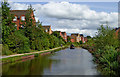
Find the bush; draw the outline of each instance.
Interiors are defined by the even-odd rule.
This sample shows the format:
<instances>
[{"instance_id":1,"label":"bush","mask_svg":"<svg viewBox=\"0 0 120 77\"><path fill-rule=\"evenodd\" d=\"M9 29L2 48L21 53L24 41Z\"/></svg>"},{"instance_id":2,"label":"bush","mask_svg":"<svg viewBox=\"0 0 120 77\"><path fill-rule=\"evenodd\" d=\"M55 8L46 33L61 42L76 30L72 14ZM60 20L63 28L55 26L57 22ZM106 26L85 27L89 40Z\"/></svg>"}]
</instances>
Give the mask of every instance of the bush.
<instances>
[{"instance_id":1,"label":"bush","mask_svg":"<svg viewBox=\"0 0 120 77\"><path fill-rule=\"evenodd\" d=\"M46 50L47 49L49 49L49 44L50 46L49 40L46 38L42 38L44 39L40 39L42 40L41 45L44 47L42 48Z\"/></svg>"},{"instance_id":2,"label":"bush","mask_svg":"<svg viewBox=\"0 0 120 77\"><path fill-rule=\"evenodd\" d=\"M80 45L81 44L84 42L80 41Z\"/></svg>"},{"instance_id":3,"label":"bush","mask_svg":"<svg viewBox=\"0 0 120 77\"><path fill-rule=\"evenodd\" d=\"M103 71L106 71L104 74L106 74L106 75L116 75L117 74L117 71L116 70L118 70L118 65L119 65L119 62L117 61L118 52L115 49L114 47L111 46L105 46L105 50L104 51L103 50L98 50L97 52L94 53L95 55L101 55L99 57L96 58L99 60L99 64L104 67L102 69L105 69ZM107 71L106 71L107 70Z\"/></svg>"},{"instance_id":4,"label":"bush","mask_svg":"<svg viewBox=\"0 0 120 77\"><path fill-rule=\"evenodd\" d=\"M30 52L30 50L29 46L30 48L29 43L29 39L28 38L23 35L25 34L23 34L19 31L17 31L15 32L7 37L9 37L9 39L7 39L7 43L10 50L13 51L14 54L15 52L18 53L23 53Z\"/></svg>"},{"instance_id":5,"label":"bush","mask_svg":"<svg viewBox=\"0 0 120 77\"><path fill-rule=\"evenodd\" d=\"M118 39L115 38L115 30L110 30L112 29L107 26L106 27L100 26L102 27L98 29L98 35L96 36L94 42L95 40L95 48L99 49L104 50L104 47L108 45L108 46L112 46L116 48L119 47L118 42L119 44Z\"/></svg>"},{"instance_id":6,"label":"bush","mask_svg":"<svg viewBox=\"0 0 120 77\"><path fill-rule=\"evenodd\" d=\"M54 48L60 46L59 39L58 38L54 36Z\"/></svg>"},{"instance_id":7,"label":"bush","mask_svg":"<svg viewBox=\"0 0 120 77\"><path fill-rule=\"evenodd\" d=\"M118 71L120 67L119 68L119 63L117 59L119 54L118 55L119 51L118 53L117 48L119 48L119 43L117 38L115 38L115 30L112 30L110 27L106 26L107 27L100 26L102 27L98 29L98 35L95 37L91 39L90 38L87 44L89 44L90 47L94 46L94 49L97 51L93 52L94 57L95 56L94 60L98 63L99 63L100 66L102 70L101 72L105 75L117 75L119 74Z\"/></svg>"},{"instance_id":8,"label":"bush","mask_svg":"<svg viewBox=\"0 0 120 77\"><path fill-rule=\"evenodd\" d=\"M2 55L11 55L12 53L9 49L8 44L7 46L6 44L2 46Z\"/></svg>"},{"instance_id":9,"label":"bush","mask_svg":"<svg viewBox=\"0 0 120 77\"><path fill-rule=\"evenodd\" d=\"M52 34L49 38L49 42L50 44L49 48L51 49L54 48L54 36Z\"/></svg>"}]
</instances>

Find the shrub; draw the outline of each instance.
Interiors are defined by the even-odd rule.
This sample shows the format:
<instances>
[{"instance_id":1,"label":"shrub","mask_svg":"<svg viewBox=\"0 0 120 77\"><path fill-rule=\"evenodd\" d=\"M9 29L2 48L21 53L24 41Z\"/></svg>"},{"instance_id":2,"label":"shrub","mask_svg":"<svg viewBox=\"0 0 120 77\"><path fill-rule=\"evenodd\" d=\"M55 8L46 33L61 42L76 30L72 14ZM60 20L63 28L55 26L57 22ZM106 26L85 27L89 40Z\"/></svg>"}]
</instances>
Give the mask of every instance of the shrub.
<instances>
[{"instance_id":1,"label":"shrub","mask_svg":"<svg viewBox=\"0 0 120 77\"><path fill-rule=\"evenodd\" d=\"M95 48L99 49L104 50L104 48L106 45L115 47L115 48L119 47L118 42L119 44L118 39L115 38L115 30L111 30L111 28L107 26L106 27L100 26L102 27L98 29L98 35L96 36L94 42L95 40Z\"/></svg>"},{"instance_id":2,"label":"shrub","mask_svg":"<svg viewBox=\"0 0 120 77\"><path fill-rule=\"evenodd\" d=\"M13 33L14 34L9 35L9 39L7 39L7 43L10 50L17 53L21 53L30 52L29 43L29 39L23 35L20 31L17 31Z\"/></svg>"},{"instance_id":3,"label":"shrub","mask_svg":"<svg viewBox=\"0 0 120 77\"><path fill-rule=\"evenodd\" d=\"M8 44L7 46L6 44L2 46L2 55L11 55L12 53L9 49Z\"/></svg>"},{"instance_id":4,"label":"shrub","mask_svg":"<svg viewBox=\"0 0 120 77\"><path fill-rule=\"evenodd\" d=\"M104 50L99 50L96 52L95 53L95 54L99 54L102 55L96 58L98 59L100 64L105 67L103 67L104 70L102 71L108 70L106 71L109 71L104 74L111 75L109 74L114 75L116 75L117 72L116 71L118 68L118 64L119 64L117 60L118 53L117 52L114 47L110 46L105 46L105 50L103 51Z\"/></svg>"},{"instance_id":5,"label":"shrub","mask_svg":"<svg viewBox=\"0 0 120 77\"><path fill-rule=\"evenodd\" d=\"M80 41L80 45L81 44L84 42Z\"/></svg>"}]
</instances>

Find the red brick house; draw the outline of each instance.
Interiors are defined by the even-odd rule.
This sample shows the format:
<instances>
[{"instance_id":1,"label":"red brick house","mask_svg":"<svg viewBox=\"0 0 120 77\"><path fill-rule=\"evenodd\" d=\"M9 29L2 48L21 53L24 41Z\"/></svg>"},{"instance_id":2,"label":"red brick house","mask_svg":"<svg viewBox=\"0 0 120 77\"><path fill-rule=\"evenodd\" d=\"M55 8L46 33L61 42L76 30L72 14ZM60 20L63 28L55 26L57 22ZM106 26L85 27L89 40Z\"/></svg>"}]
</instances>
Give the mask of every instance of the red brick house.
<instances>
[{"instance_id":1,"label":"red brick house","mask_svg":"<svg viewBox=\"0 0 120 77\"><path fill-rule=\"evenodd\" d=\"M80 35L78 33L75 33L71 34L71 42L80 42Z\"/></svg>"},{"instance_id":2,"label":"red brick house","mask_svg":"<svg viewBox=\"0 0 120 77\"><path fill-rule=\"evenodd\" d=\"M70 36L67 36L67 42L71 42L71 37ZM69 39L70 38L70 39ZM69 40L68 39L69 39Z\"/></svg>"},{"instance_id":3,"label":"red brick house","mask_svg":"<svg viewBox=\"0 0 120 77\"><path fill-rule=\"evenodd\" d=\"M55 31L53 32L58 32L62 38L62 34L61 31Z\"/></svg>"},{"instance_id":4,"label":"red brick house","mask_svg":"<svg viewBox=\"0 0 120 77\"><path fill-rule=\"evenodd\" d=\"M84 37L85 44L88 40L87 39L87 37Z\"/></svg>"},{"instance_id":5,"label":"red brick house","mask_svg":"<svg viewBox=\"0 0 120 77\"><path fill-rule=\"evenodd\" d=\"M84 36L83 34L80 34L80 36L82 43L85 43Z\"/></svg>"},{"instance_id":6,"label":"red brick house","mask_svg":"<svg viewBox=\"0 0 120 77\"><path fill-rule=\"evenodd\" d=\"M63 39L67 42L67 36L66 32L56 31L54 32L58 32Z\"/></svg>"},{"instance_id":7,"label":"red brick house","mask_svg":"<svg viewBox=\"0 0 120 77\"><path fill-rule=\"evenodd\" d=\"M10 14L13 14L15 16L13 20L13 23L15 23L15 25L17 28L18 31L20 27L21 29L23 27L23 23L24 23L26 19L25 20L25 16L28 12L29 14L29 10L10 10ZM35 24L36 23L33 11L32 10L31 16L33 20L33 24Z\"/></svg>"},{"instance_id":8,"label":"red brick house","mask_svg":"<svg viewBox=\"0 0 120 77\"><path fill-rule=\"evenodd\" d=\"M66 32L61 32L61 36L67 43L67 36Z\"/></svg>"},{"instance_id":9,"label":"red brick house","mask_svg":"<svg viewBox=\"0 0 120 77\"><path fill-rule=\"evenodd\" d=\"M51 26L49 25L44 26L46 25L42 26L45 31L46 32L50 34L52 34Z\"/></svg>"},{"instance_id":10,"label":"red brick house","mask_svg":"<svg viewBox=\"0 0 120 77\"><path fill-rule=\"evenodd\" d=\"M115 29L116 33L116 37L120 36L120 27L119 27Z\"/></svg>"}]
</instances>

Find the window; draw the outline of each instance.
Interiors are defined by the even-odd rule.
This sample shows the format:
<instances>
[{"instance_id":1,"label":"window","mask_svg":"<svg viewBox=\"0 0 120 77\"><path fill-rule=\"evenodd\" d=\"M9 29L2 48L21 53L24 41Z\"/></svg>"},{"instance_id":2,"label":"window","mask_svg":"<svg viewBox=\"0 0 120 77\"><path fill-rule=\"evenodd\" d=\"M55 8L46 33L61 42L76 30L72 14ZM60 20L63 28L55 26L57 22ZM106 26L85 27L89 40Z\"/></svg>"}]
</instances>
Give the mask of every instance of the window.
<instances>
[{"instance_id":1,"label":"window","mask_svg":"<svg viewBox=\"0 0 120 77\"><path fill-rule=\"evenodd\" d=\"M47 28L45 31L48 32Z\"/></svg>"},{"instance_id":2,"label":"window","mask_svg":"<svg viewBox=\"0 0 120 77\"><path fill-rule=\"evenodd\" d=\"M24 25L21 25L21 28L24 28Z\"/></svg>"},{"instance_id":3,"label":"window","mask_svg":"<svg viewBox=\"0 0 120 77\"><path fill-rule=\"evenodd\" d=\"M16 23L15 26L16 27L17 27Z\"/></svg>"},{"instance_id":4,"label":"window","mask_svg":"<svg viewBox=\"0 0 120 77\"><path fill-rule=\"evenodd\" d=\"M13 20L13 21L17 21L17 16L15 16Z\"/></svg>"},{"instance_id":5,"label":"window","mask_svg":"<svg viewBox=\"0 0 120 77\"><path fill-rule=\"evenodd\" d=\"M24 21L25 21L25 16L21 16L21 20Z\"/></svg>"}]
</instances>

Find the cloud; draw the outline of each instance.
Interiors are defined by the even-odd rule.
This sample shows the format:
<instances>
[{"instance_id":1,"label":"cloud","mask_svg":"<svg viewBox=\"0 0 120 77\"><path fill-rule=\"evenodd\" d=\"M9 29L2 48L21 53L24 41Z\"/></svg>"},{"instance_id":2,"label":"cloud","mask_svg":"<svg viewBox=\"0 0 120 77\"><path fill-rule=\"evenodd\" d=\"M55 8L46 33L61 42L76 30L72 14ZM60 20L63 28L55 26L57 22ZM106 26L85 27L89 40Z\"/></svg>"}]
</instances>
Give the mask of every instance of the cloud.
<instances>
[{"instance_id":1,"label":"cloud","mask_svg":"<svg viewBox=\"0 0 120 77\"><path fill-rule=\"evenodd\" d=\"M89 35L94 36L96 32L98 27L102 24L106 24L107 21L109 25L109 26L113 28L118 27L118 13L114 12L109 13L105 12L96 12L95 10L91 10L87 5L74 4L67 2L50 2L48 3L43 5L41 4L34 4L32 5L34 9L35 8L36 12L35 10L35 15L39 20L43 22L43 24L51 24L52 26L52 30L57 30L66 31L68 33L74 33L78 32L79 33L83 33L85 35ZM24 10L27 9L28 5L24 4L16 3L11 3L10 5L12 9Z\"/></svg>"},{"instance_id":2,"label":"cloud","mask_svg":"<svg viewBox=\"0 0 120 77\"><path fill-rule=\"evenodd\" d=\"M73 2L119 2L119 0L83 0L85 1L81 0L10 0L8 1L21 2L47 2L51 1L58 2L64 1Z\"/></svg>"},{"instance_id":3,"label":"cloud","mask_svg":"<svg viewBox=\"0 0 120 77\"><path fill-rule=\"evenodd\" d=\"M24 4L17 3L9 2L10 6L12 10L26 10L28 7L28 5Z\"/></svg>"}]
</instances>

